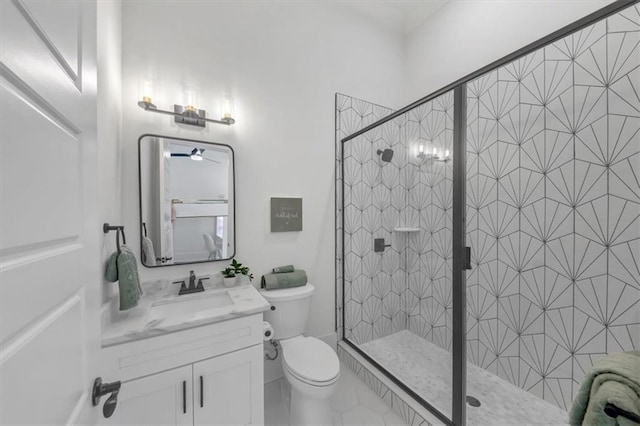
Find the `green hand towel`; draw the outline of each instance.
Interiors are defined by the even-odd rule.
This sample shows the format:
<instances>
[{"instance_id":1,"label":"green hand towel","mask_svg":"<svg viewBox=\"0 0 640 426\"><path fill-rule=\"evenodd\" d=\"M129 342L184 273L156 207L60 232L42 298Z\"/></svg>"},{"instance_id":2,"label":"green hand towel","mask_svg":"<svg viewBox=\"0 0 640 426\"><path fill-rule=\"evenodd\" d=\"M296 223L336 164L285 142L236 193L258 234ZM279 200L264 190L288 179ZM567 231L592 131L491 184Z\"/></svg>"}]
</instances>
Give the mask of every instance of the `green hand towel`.
<instances>
[{"instance_id":1,"label":"green hand towel","mask_svg":"<svg viewBox=\"0 0 640 426\"><path fill-rule=\"evenodd\" d=\"M307 276L305 270L294 270L296 271L285 273L273 273L264 275L261 280L261 287L268 290L303 286L307 284Z\"/></svg>"},{"instance_id":2,"label":"green hand towel","mask_svg":"<svg viewBox=\"0 0 640 426\"><path fill-rule=\"evenodd\" d=\"M284 265L286 266L281 266L273 268L272 273L276 274L279 273L287 273L294 272L294 270L295 270L293 265Z\"/></svg>"},{"instance_id":3,"label":"green hand towel","mask_svg":"<svg viewBox=\"0 0 640 426\"><path fill-rule=\"evenodd\" d=\"M596 363L586 376L573 402L569 415L570 425L619 425L634 424L619 417L615 419L608 416L604 411L605 403L610 403L619 408L640 415L640 351L631 352L610 354Z\"/></svg>"},{"instance_id":4,"label":"green hand towel","mask_svg":"<svg viewBox=\"0 0 640 426\"><path fill-rule=\"evenodd\" d=\"M119 253L115 252L109 257L106 268L105 279L109 282L114 282L118 280L117 262L118 254Z\"/></svg>"},{"instance_id":5,"label":"green hand towel","mask_svg":"<svg viewBox=\"0 0 640 426\"><path fill-rule=\"evenodd\" d=\"M117 268L120 293L120 305L119 309L122 311L130 309L137 305L142 294L137 268L137 261L133 252L127 246L121 246L121 251L117 258Z\"/></svg>"}]
</instances>

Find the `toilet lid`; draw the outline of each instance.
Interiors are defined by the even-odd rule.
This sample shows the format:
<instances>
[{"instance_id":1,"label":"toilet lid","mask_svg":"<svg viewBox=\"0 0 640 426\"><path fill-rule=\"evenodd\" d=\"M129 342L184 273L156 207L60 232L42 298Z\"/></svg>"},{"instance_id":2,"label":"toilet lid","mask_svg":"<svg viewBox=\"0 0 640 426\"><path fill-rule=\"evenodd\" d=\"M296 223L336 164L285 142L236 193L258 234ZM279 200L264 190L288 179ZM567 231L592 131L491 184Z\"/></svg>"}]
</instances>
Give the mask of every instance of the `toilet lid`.
<instances>
[{"instance_id":1,"label":"toilet lid","mask_svg":"<svg viewBox=\"0 0 640 426\"><path fill-rule=\"evenodd\" d=\"M335 352L329 345L318 339L311 337L307 337L290 342L283 351L283 357L287 367L292 373L301 378L316 382L326 382L335 378L339 373L339 361Z\"/></svg>"}]
</instances>

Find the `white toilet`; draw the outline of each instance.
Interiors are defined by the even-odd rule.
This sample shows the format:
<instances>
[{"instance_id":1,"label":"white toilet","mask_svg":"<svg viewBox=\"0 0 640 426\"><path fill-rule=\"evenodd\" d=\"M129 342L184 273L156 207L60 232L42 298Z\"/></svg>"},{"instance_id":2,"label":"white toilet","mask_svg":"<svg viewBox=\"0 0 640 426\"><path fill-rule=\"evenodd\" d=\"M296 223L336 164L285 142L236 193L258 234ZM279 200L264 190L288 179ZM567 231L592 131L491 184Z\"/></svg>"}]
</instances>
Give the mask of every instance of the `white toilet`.
<instances>
[{"instance_id":1,"label":"white toilet","mask_svg":"<svg viewBox=\"0 0 640 426\"><path fill-rule=\"evenodd\" d=\"M300 287L275 290L261 290L261 294L271 305L271 309L264 314L264 318L273 326L276 339L280 342L282 364L286 379L291 386L290 425L332 425L332 418L329 399L335 390L340 373L340 365L336 352L328 345L315 337L305 337L303 334L306 328L311 299L315 288L310 284Z\"/></svg>"}]
</instances>

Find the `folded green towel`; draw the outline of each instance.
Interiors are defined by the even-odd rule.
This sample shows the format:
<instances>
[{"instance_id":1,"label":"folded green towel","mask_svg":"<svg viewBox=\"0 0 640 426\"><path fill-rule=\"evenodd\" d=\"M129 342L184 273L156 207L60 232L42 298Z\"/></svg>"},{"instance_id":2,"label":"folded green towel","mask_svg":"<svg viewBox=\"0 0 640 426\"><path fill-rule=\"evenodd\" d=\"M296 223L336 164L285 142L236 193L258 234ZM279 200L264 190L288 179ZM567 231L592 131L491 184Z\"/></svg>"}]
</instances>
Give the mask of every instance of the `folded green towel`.
<instances>
[{"instance_id":1,"label":"folded green towel","mask_svg":"<svg viewBox=\"0 0 640 426\"><path fill-rule=\"evenodd\" d=\"M307 284L307 276L305 270L294 270L293 272L281 273L272 273L262 276L261 283L261 287L268 290L293 287L303 286Z\"/></svg>"},{"instance_id":2,"label":"folded green towel","mask_svg":"<svg viewBox=\"0 0 640 426\"><path fill-rule=\"evenodd\" d=\"M617 420L606 415L604 408L608 402L619 408L640 415L640 351L630 351L632 352L610 354L596 363L589 372L582 383L574 400L569 415L570 425L618 425L632 424L619 417Z\"/></svg>"},{"instance_id":3,"label":"folded green towel","mask_svg":"<svg viewBox=\"0 0 640 426\"><path fill-rule=\"evenodd\" d=\"M286 266L281 266L273 268L272 273L276 274L279 273L287 273L294 272L294 270L295 270L293 265L284 265Z\"/></svg>"},{"instance_id":4,"label":"folded green towel","mask_svg":"<svg viewBox=\"0 0 640 426\"><path fill-rule=\"evenodd\" d=\"M127 246L121 246L121 251L117 258L117 271L120 294L120 311L131 309L137 305L142 294L137 268L137 261L133 252Z\"/></svg>"}]
</instances>

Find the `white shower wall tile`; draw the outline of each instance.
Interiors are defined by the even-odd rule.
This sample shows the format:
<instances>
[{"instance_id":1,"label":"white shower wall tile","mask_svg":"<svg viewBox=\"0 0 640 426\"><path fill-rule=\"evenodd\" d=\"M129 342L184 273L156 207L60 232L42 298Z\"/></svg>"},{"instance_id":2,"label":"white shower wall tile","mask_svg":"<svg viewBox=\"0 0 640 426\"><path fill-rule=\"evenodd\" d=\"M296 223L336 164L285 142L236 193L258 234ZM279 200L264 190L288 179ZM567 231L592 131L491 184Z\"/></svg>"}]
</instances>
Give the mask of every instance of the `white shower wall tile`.
<instances>
[{"instance_id":1,"label":"white shower wall tile","mask_svg":"<svg viewBox=\"0 0 640 426\"><path fill-rule=\"evenodd\" d=\"M610 93L613 81L630 82L638 68L637 43L627 44L621 34L611 34L613 26L621 27L619 14L545 48L534 60L522 79L517 108L513 106L511 85L519 69L526 68L522 59L498 71L497 84L493 87L493 75L485 76L469 84L470 103L479 102L478 110L469 109L468 154L478 171L469 170L468 200L477 209L481 199L487 208L476 215L477 227L470 227L469 242L480 247L472 253L482 260L473 281L480 283L477 290L468 293L468 303L476 317L493 295L497 301L498 310L481 313L480 318L496 318L497 322L480 320L480 344L471 361L487 365L480 346L496 351L496 336L502 339L501 326L523 333L519 340L519 376L522 387L562 407L566 407L586 369L593 361L587 353L603 352L608 344L606 327L617 312L637 311L639 296L625 289L638 288L632 274L619 271L616 252L633 266L637 261L622 241L618 249L612 244L616 237L635 242L637 238L631 229L640 215L640 206L625 185L611 185L616 179L616 163L623 169L640 149L639 140L627 143L637 130L633 110L638 108L638 97L621 102ZM479 138L481 117L498 119L497 137ZM479 179L482 175L499 180L498 190L487 198L479 195L485 186ZM620 315L620 333L637 326L638 317ZM485 244L493 237L497 243L498 263L492 264L494 246ZM638 30L638 10L636 6L624 12L633 19ZM639 33L626 33L628 41L637 39ZM501 375L512 381L508 368L503 368ZM516 304L511 294L516 288L520 301ZM632 347L628 342L614 349L627 350ZM623 284L618 285L615 275L624 275ZM575 369L577 356L585 368ZM521 144L519 150L513 151L511 143ZM627 173L628 182L635 182L634 176ZM500 356L499 369L507 365ZM630 229L623 238L620 229Z\"/></svg>"},{"instance_id":2,"label":"white shower wall tile","mask_svg":"<svg viewBox=\"0 0 640 426\"><path fill-rule=\"evenodd\" d=\"M635 6L469 83L467 107L467 242L472 248L473 270L467 273L468 345L469 360L559 407L566 408L588 367L604 353L638 347L640 324L640 176L640 104L639 7ZM344 278L365 274L372 278L370 297L378 297L382 306L380 319L374 319L379 311L368 306L366 322L373 325L372 333L359 333L376 339L394 330L408 329L441 347L450 348L451 332L450 306L452 203L452 164L417 160L417 148L423 143L425 152L452 150L452 93L440 98L427 103L359 138L369 142L351 147L349 181L345 189L345 204L360 208L366 219L346 218L345 247L357 254ZM373 268L376 258L363 256L366 238L378 237L377 227L394 247L379 258L380 273ZM395 163L380 165L375 150L393 146ZM421 232L401 237L391 232L397 225L416 225ZM342 98L338 103L337 123L354 102ZM368 194L363 194L359 181L368 185ZM355 126L348 117L345 127ZM371 235L358 234L361 227Z\"/></svg>"}]
</instances>

